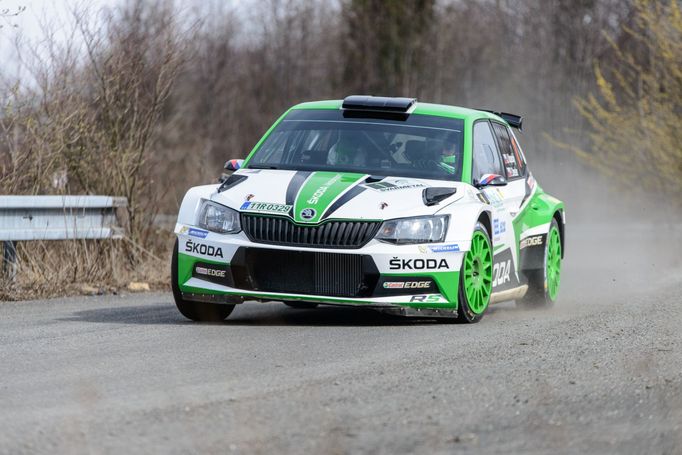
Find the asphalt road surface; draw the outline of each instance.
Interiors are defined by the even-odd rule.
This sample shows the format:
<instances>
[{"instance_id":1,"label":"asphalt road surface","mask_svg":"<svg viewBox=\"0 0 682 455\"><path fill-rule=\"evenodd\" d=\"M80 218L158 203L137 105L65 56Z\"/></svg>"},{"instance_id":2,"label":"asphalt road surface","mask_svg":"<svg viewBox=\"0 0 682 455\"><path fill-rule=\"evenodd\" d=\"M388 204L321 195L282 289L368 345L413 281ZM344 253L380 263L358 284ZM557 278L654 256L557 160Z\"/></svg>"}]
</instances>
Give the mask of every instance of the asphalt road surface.
<instances>
[{"instance_id":1,"label":"asphalt road surface","mask_svg":"<svg viewBox=\"0 0 682 455\"><path fill-rule=\"evenodd\" d=\"M277 304L248 303L237 308L226 324L206 325L186 322L176 310L168 293L74 298L0 304L0 452L139 453L440 453L465 452L498 453L682 453L682 265L679 258L682 237L673 227L571 227L560 302L552 311L526 312L506 303L493 307L481 323L467 326L398 319L367 310L332 307L300 311Z\"/></svg>"}]
</instances>

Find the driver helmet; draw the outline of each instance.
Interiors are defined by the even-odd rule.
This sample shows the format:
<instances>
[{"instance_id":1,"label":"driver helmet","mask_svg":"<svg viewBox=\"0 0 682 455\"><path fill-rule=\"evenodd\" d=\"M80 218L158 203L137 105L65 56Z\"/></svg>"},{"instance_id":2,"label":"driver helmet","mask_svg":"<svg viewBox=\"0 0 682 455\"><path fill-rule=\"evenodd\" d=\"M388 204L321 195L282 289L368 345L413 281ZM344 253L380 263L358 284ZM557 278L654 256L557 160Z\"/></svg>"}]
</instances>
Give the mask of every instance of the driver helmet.
<instances>
[{"instance_id":1,"label":"driver helmet","mask_svg":"<svg viewBox=\"0 0 682 455\"><path fill-rule=\"evenodd\" d=\"M440 152L440 161L453 167L456 163L457 155L457 147L456 143L451 141L445 140L442 144Z\"/></svg>"},{"instance_id":2,"label":"driver helmet","mask_svg":"<svg viewBox=\"0 0 682 455\"><path fill-rule=\"evenodd\" d=\"M362 147L362 143L354 132L342 132L339 133L339 138L337 142L330 151L328 162L331 164L360 166L364 165L366 160L366 155Z\"/></svg>"}]
</instances>

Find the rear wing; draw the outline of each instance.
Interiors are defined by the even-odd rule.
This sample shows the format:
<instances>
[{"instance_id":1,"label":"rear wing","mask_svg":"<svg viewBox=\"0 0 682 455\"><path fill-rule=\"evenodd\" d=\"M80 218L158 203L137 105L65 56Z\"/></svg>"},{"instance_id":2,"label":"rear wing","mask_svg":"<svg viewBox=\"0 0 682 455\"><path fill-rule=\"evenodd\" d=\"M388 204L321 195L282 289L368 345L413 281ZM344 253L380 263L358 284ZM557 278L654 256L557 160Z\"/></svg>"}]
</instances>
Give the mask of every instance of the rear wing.
<instances>
[{"instance_id":1,"label":"rear wing","mask_svg":"<svg viewBox=\"0 0 682 455\"><path fill-rule=\"evenodd\" d=\"M500 117L506 121L510 126L519 130L519 131L523 131L522 130L523 117L519 115L491 110L483 109L477 109L477 110L486 112L491 113Z\"/></svg>"}]
</instances>

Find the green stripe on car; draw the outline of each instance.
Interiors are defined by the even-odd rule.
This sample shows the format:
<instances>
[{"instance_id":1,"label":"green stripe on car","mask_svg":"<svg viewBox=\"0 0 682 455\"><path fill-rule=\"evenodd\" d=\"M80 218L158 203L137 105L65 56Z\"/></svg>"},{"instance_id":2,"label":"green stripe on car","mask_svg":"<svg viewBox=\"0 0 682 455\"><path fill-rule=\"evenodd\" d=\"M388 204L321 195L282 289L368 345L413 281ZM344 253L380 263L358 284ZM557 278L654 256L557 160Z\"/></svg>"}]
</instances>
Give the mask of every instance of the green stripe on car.
<instances>
[{"instance_id":1,"label":"green stripe on car","mask_svg":"<svg viewBox=\"0 0 682 455\"><path fill-rule=\"evenodd\" d=\"M313 172L308 178L301 188L295 200L293 217L296 222L305 223L318 223L321 219L327 208L340 196L365 178L365 174L349 173L327 172Z\"/></svg>"}]
</instances>

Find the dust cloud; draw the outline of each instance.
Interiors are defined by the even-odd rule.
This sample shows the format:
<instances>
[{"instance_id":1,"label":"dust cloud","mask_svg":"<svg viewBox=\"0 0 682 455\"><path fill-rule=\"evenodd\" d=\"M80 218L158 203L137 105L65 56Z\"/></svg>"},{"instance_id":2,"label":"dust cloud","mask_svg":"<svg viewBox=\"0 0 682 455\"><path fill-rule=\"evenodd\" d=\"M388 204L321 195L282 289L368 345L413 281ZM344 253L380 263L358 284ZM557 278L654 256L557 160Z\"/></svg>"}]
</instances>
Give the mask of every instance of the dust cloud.
<instances>
[{"instance_id":1,"label":"dust cloud","mask_svg":"<svg viewBox=\"0 0 682 455\"><path fill-rule=\"evenodd\" d=\"M644 193L634 181L632 185L618 185L580 163L567 151L551 162L540 160L537 164L529 159L532 172L545 191L565 202L567 219L565 255L558 308L583 304L593 305L625 299L635 294L645 294L651 290L679 281L682 276L682 259L680 255L682 243L682 216L673 210L664 197Z\"/></svg>"}]
</instances>

